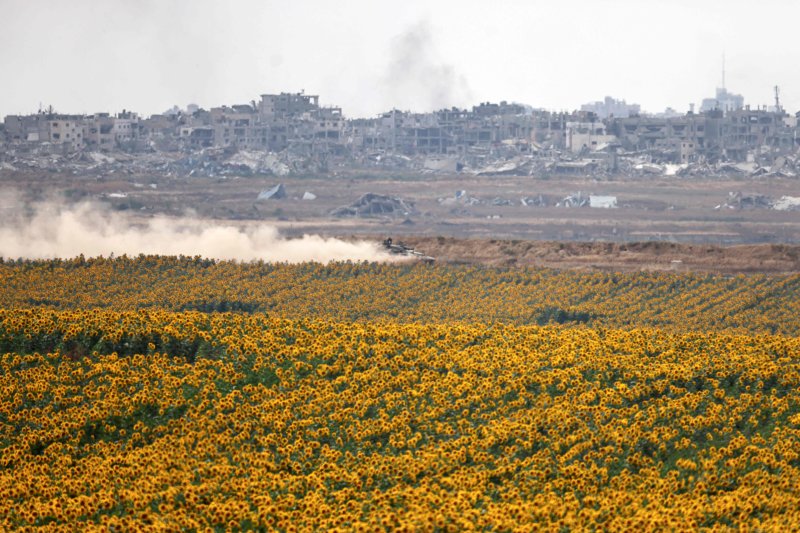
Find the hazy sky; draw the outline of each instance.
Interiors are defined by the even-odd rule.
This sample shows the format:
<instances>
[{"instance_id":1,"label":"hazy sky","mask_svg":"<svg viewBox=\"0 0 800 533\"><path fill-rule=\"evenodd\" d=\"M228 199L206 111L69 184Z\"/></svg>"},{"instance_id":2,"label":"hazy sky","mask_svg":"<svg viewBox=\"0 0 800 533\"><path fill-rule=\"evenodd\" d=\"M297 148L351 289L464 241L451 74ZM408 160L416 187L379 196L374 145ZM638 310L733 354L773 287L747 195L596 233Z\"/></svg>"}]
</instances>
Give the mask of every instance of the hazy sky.
<instances>
[{"instance_id":1,"label":"hazy sky","mask_svg":"<svg viewBox=\"0 0 800 533\"><path fill-rule=\"evenodd\" d=\"M783 105L792 113L800 107L800 49L796 42L800 3L794 0L625 0L477 1L272 0L0 0L0 115L35 112L40 104L67 113L117 112L125 108L147 115L195 102L203 107L250 102L263 93L302 91L320 95L320 104L341 106L347 117L371 116L393 107L422 111L453 105L465 107L484 101L515 101L555 110L570 110L610 94L655 113L669 106L684 112L691 101L698 104L721 84L722 56L726 56L728 90L742 94L751 106L773 104L773 86L780 85Z\"/></svg>"}]
</instances>

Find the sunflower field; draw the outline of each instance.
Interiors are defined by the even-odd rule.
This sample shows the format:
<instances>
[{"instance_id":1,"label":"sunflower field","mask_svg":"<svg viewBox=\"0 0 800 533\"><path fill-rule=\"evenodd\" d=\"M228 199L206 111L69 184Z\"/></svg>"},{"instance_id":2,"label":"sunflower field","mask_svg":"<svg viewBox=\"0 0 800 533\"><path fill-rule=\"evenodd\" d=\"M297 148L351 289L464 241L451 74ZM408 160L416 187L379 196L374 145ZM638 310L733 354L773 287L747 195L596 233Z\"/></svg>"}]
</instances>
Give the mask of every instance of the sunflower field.
<instances>
[{"instance_id":1,"label":"sunflower field","mask_svg":"<svg viewBox=\"0 0 800 533\"><path fill-rule=\"evenodd\" d=\"M121 257L0 263L0 530L105 531L355 531L794 530L800 522L800 276L718 276L683 273L610 273L412 264L247 264L183 257Z\"/></svg>"}]
</instances>

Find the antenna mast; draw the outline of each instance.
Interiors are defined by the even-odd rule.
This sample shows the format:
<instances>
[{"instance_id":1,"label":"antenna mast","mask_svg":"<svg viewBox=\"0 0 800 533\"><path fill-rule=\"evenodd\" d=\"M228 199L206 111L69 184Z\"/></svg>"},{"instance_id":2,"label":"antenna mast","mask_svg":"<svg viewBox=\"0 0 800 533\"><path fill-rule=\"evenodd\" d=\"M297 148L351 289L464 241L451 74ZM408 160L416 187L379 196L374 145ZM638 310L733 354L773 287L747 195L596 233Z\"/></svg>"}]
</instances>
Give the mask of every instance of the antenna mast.
<instances>
[{"instance_id":1,"label":"antenna mast","mask_svg":"<svg viewBox=\"0 0 800 533\"><path fill-rule=\"evenodd\" d=\"M726 85L725 58L725 54L723 51L722 60L722 89L726 89Z\"/></svg>"}]
</instances>

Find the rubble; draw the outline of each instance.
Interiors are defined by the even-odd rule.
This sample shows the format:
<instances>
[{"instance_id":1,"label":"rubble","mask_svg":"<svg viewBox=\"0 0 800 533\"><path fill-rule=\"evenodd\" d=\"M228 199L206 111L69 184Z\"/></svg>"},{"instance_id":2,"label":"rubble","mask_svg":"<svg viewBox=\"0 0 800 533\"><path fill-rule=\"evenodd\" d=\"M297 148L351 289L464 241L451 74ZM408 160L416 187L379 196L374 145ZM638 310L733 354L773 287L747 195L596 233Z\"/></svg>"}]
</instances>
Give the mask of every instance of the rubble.
<instances>
[{"instance_id":1,"label":"rubble","mask_svg":"<svg viewBox=\"0 0 800 533\"><path fill-rule=\"evenodd\" d=\"M555 207L565 207L569 208L578 207L587 207L589 204L589 198L578 191L577 193L569 195L563 198L563 199L556 203Z\"/></svg>"},{"instance_id":2,"label":"rubble","mask_svg":"<svg viewBox=\"0 0 800 533\"><path fill-rule=\"evenodd\" d=\"M307 191L305 191L302 197L302 200L309 201L314 200L318 197L314 193Z\"/></svg>"},{"instance_id":3,"label":"rubble","mask_svg":"<svg viewBox=\"0 0 800 533\"><path fill-rule=\"evenodd\" d=\"M545 207L549 204L546 199L543 195L539 194L538 196L534 197L524 197L520 199L521 205L528 207Z\"/></svg>"},{"instance_id":4,"label":"rubble","mask_svg":"<svg viewBox=\"0 0 800 533\"><path fill-rule=\"evenodd\" d=\"M470 206L483 205L484 201L478 198L474 197L469 197L464 200L464 205Z\"/></svg>"},{"instance_id":5,"label":"rubble","mask_svg":"<svg viewBox=\"0 0 800 533\"><path fill-rule=\"evenodd\" d=\"M496 197L491 201L491 205L496 206L512 206L513 202L510 200L498 197Z\"/></svg>"},{"instance_id":6,"label":"rubble","mask_svg":"<svg viewBox=\"0 0 800 533\"><path fill-rule=\"evenodd\" d=\"M411 214L416 212L413 203L402 199L373 193L366 193L351 205L335 209L331 214L338 217L365 217L385 215L400 215L406 217Z\"/></svg>"},{"instance_id":7,"label":"rubble","mask_svg":"<svg viewBox=\"0 0 800 533\"><path fill-rule=\"evenodd\" d=\"M780 199L772 203L772 208L776 210L783 211L800 211L800 197L782 196Z\"/></svg>"},{"instance_id":8,"label":"rubble","mask_svg":"<svg viewBox=\"0 0 800 533\"><path fill-rule=\"evenodd\" d=\"M800 211L800 197L784 196L777 200L773 200L768 196L757 193L744 193L737 191L735 192L730 192L726 201L714 207L714 209L718 210L723 208L741 210L742 209L771 209L779 211Z\"/></svg>"},{"instance_id":9,"label":"rubble","mask_svg":"<svg viewBox=\"0 0 800 533\"><path fill-rule=\"evenodd\" d=\"M617 196L607 196L589 195L589 206L593 208L617 208Z\"/></svg>"},{"instance_id":10,"label":"rubble","mask_svg":"<svg viewBox=\"0 0 800 533\"><path fill-rule=\"evenodd\" d=\"M461 170L464 166L454 157L426 157L422 166L422 170L426 172L448 174L454 174Z\"/></svg>"},{"instance_id":11,"label":"rubble","mask_svg":"<svg viewBox=\"0 0 800 533\"><path fill-rule=\"evenodd\" d=\"M634 169L644 174L666 175L666 167L657 164L649 163L641 163L634 166Z\"/></svg>"},{"instance_id":12,"label":"rubble","mask_svg":"<svg viewBox=\"0 0 800 533\"><path fill-rule=\"evenodd\" d=\"M470 173L477 176L521 175L530 175L532 158L529 156L517 156L510 159L500 159L483 167L471 170Z\"/></svg>"},{"instance_id":13,"label":"rubble","mask_svg":"<svg viewBox=\"0 0 800 533\"><path fill-rule=\"evenodd\" d=\"M679 176L683 175L689 169L689 164L664 164L664 176Z\"/></svg>"},{"instance_id":14,"label":"rubble","mask_svg":"<svg viewBox=\"0 0 800 533\"><path fill-rule=\"evenodd\" d=\"M768 209L772 208L772 202L770 198L764 195L756 193L743 193L740 191L736 191L728 193L728 197L725 203L715 206L715 209L725 208L734 209Z\"/></svg>"},{"instance_id":15,"label":"rubble","mask_svg":"<svg viewBox=\"0 0 800 533\"><path fill-rule=\"evenodd\" d=\"M385 168L400 169L410 169L414 167L412 158L404 155L391 152L381 151L367 154L363 160L370 162L372 166L376 166Z\"/></svg>"},{"instance_id":16,"label":"rubble","mask_svg":"<svg viewBox=\"0 0 800 533\"><path fill-rule=\"evenodd\" d=\"M69 153L53 153L51 145L44 144L24 150L10 149L3 154L6 160L0 163L0 169L12 171L40 171L77 173L100 176L118 174L194 177L215 177L260 175L281 177L299 173L316 172L322 166L317 157L292 154L287 150L278 153L250 150L242 150L215 148L203 148L195 150L169 152L149 151L133 153L118 151L103 152L91 151L81 151Z\"/></svg>"},{"instance_id":17,"label":"rubble","mask_svg":"<svg viewBox=\"0 0 800 533\"><path fill-rule=\"evenodd\" d=\"M4 172L46 171L93 175L117 174L207 177L246 176L282 176L327 173L333 168L398 170L428 174L469 174L479 176L585 176L600 180L607 176L641 176L681 178L739 176L792 179L800 175L798 160L798 121L778 105L773 109L734 105L723 110L710 108L713 99L705 99L706 109L699 113L652 115L628 112L635 107L609 99L572 112L554 112L512 102L482 103L469 109L449 108L423 113L393 109L371 118L345 118L340 107L320 106L320 96L301 93L264 94L248 103L204 108L173 109L146 119L131 111L74 115L58 113L50 107L34 114L5 116L0 133L0 169ZM607 112L620 106L621 114Z\"/></svg>"},{"instance_id":18,"label":"rubble","mask_svg":"<svg viewBox=\"0 0 800 533\"><path fill-rule=\"evenodd\" d=\"M284 199L285 199L287 195L283 184L279 182L279 184L269 189L266 189L260 192L256 200Z\"/></svg>"},{"instance_id":19,"label":"rubble","mask_svg":"<svg viewBox=\"0 0 800 533\"><path fill-rule=\"evenodd\" d=\"M503 139L497 142L451 146L441 152L417 150L414 145L404 145L405 152L395 147L374 148L294 142L277 151L232 145L208 146L178 145L169 150L156 150L164 144L153 141L135 151L125 151L120 148L99 151L97 147L69 150L63 145L47 142L8 142L0 152L0 171L19 172L34 171L59 172L100 176L119 174L173 177L281 176L327 173L333 168L398 170L426 174L466 174L478 176L586 176L601 180L607 176L636 177L705 178L738 176L791 179L800 175L797 152L773 151L769 148L749 151L746 156L728 160L721 156L712 163L701 157L679 162L670 151L659 148L625 150L612 143L600 142L594 150L569 151L556 143L546 144L514 139Z\"/></svg>"},{"instance_id":20,"label":"rubble","mask_svg":"<svg viewBox=\"0 0 800 533\"><path fill-rule=\"evenodd\" d=\"M458 190L453 197L439 198L438 201L439 205L450 206L461 205L470 206L481 205L485 203L485 202L477 198L468 196L467 191L463 190ZM512 205L510 203L505 205Z\"/></svg>"},{"instance_id":21,"label":"rubble","mask_svg":"<svg viewBox=\"0 0 800 533\"><path fill-rule=\"evenodd\" d=\"M225 166L241 169L245 167L251 174L258 175L288 176L291 172L290 167L285 163L281 161L278 155L270 152L262 152L247 150L240 150L230 157L224 162Z\"/></svg>"}]
</instances>

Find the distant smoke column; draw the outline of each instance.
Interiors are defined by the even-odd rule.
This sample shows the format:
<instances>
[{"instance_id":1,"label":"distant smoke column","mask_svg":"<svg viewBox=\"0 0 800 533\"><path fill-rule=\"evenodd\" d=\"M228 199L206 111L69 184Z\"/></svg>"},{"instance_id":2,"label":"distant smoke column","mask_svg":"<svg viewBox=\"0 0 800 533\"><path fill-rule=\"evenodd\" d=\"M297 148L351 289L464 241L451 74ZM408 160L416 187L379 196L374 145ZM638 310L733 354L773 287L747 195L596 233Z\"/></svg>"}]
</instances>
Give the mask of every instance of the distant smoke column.
<instances>
[{"instance_id":1,"label":"distant smoke column","mask_svg":"<svg viewBox=\"0 0 800 533\"><path fill-rule=\"evenodd\" d=\"M385 75L383 81L385 95L387 100L386 108L398 107L416 111L426 111L446 108L456 105L464 105L471 100L471 91L465 77L458 74L453 66L438 60L430 26L423 21L410 28L404 33L394 38Z\"/></svg>"}]
</instances>

